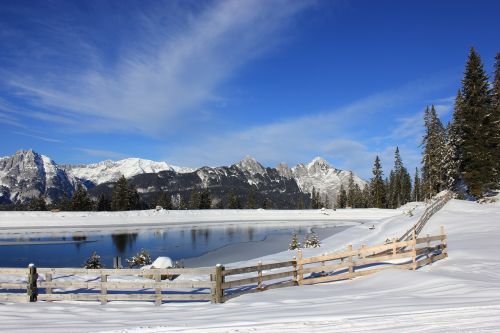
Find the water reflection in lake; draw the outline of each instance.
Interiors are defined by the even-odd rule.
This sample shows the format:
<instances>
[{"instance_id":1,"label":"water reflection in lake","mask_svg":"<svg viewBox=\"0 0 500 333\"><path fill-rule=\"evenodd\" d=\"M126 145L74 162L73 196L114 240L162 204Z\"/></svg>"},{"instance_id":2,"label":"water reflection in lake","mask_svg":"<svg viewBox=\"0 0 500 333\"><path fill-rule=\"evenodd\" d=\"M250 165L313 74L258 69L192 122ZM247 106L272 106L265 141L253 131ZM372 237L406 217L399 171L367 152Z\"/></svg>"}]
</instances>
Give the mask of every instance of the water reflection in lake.
<instances>
[{"instance_id":1,"label":"water reflection in lake","mask_svg":"<svg viewBox=\"0 0 500 333\"><path fill-rule=\"evenodd\" d=\"M115 233L111 234L107 233L85 232L58 234L44 237L36 236L22 236L15 238L6 238L0 239L0 267L25 267L33 261L38 267L81 267L92 252L96 251L101 257L103 262L107 267L111 266L113 256L120 256L125 265L125 258L129 258L143 248L149 251L153 259L159 256L168 256L175 260L197 257L212 251L226 247L233 244L253 242L263 242L269 236L281 235L280 239L283 244L272 244L277 250L286 250L292 233L303 235L312 228L306 227L299 228L269 227L254 227L248 226L235 226L204 228L200 227L157 229ZM346 228L344 227L315 227L320 239Z\"/></svg>"}]
</instances>

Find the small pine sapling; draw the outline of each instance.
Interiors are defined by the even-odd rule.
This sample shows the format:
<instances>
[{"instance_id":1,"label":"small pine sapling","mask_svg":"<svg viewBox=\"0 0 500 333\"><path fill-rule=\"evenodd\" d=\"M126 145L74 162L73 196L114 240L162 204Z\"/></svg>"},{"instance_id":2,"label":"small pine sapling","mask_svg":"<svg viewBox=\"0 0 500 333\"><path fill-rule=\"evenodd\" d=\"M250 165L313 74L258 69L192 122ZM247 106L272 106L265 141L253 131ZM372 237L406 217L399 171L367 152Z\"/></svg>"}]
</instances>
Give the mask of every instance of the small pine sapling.
<instances>
[{"instance_id":1,"label":"small pine sapling","mask_svg":"<svg viewBox=\"0 0 500 333\"><path fill-rule=\"evenodd\" d=\"M320 247L320 241L317 236L314 232L312 232L307 234L306 235L304 244L304 248L315 248Z\"/></svg>"},{"instance_id":2,"label":"small pine sapling","mask_svg":"<svg viewBox=\"0 0 500 333\"><path fill-rule=\"evenodd\" d=\"M94 251L91 255L87 260L84 266L84 268L89 269L99 269L104 267L101 262L101 257Z\"/></svg>"},{"instance_id":3,"label":"small pine sapling","mask_svg":"<svg viewBox=\"0 0 500 333\"><path fill-rule=\"evenodd\" d=\"M301 248L301 244L298 240L298 238L297 234L294 233L292 236L292 239L290 244L289 245L289 250L295 250Z\"/></svg>"},{"instance_id":4,"label":"small pine sapling","mask_svg":"<svg viewBox=\"0 0 500 333\"><path fill-rule=\"evenodd\" d=\"M152 263L150 255L148 251L143 249L141 249L137 254L126 260L129 265L130 268L137 266L140 267L140 266L149 265Z\"/></svg>"}]
</instances>

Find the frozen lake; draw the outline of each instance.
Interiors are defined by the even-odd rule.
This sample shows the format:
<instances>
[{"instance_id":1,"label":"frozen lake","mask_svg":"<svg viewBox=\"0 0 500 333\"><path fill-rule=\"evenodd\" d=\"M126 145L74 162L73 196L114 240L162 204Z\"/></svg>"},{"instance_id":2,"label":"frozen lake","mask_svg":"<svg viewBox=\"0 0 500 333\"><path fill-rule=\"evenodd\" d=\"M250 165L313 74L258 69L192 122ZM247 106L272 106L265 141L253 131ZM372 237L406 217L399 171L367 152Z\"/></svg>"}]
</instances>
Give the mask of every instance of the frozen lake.
<instances>
[{"instance_id":1,"label":"frozen lake","mask_svg":"<svg viewBox=\"0 0 500 333\"><path fill-rule=\"evenodd\" d=\"M143 248L149 251L153 260L159 256L168 256L175 260L184 260L187 267L208 266L218 263L227 263L250 259L286 250L291 239L292 233L297 233L301 241L304 235L312 230L316 233L321 240L350 227L345 225L334 226L322 224L318 225L286 227L282 226L261 226L255 227L247 224L242 226L196 227L175 227L107 232L88 231L55 233L49 235L27 234L4 237L0 237L0 267L26 267L31 261L39 267L81 267L92 252L96 251L101 257L103 264L107 267L112 267L112 259L116 256L122 257L122 265L126 265L125 258L129 258Z\"/></svg>"}]
</instances>

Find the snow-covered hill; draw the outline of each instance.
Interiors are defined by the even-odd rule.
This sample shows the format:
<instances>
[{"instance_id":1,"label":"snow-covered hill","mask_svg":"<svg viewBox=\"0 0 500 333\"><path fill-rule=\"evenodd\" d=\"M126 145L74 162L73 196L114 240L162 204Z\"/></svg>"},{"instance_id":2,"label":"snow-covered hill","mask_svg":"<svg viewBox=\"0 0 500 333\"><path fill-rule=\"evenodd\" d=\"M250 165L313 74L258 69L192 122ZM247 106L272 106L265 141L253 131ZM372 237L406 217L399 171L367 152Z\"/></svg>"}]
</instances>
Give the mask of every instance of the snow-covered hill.
<instances>
[{"instance_id":1,"label":"snow-covered hill","mask_svg":"<svg viewBox=\"0 0 500 333\"><path fill-rule=\"evenodd\" d=\"M193 172L194 170L190 168L174 166L166 163L167 162L156 162L151 160L136 158L129 158L117 161L107 160L98 163L85 165L69 165L64 167L67 172L78 179L91 182L95 185L108 182L116 182L122 175L128 178L145 173L157 173L161 171L174 171L180 173L184 173Z\"/></svg>"}]
</instances>

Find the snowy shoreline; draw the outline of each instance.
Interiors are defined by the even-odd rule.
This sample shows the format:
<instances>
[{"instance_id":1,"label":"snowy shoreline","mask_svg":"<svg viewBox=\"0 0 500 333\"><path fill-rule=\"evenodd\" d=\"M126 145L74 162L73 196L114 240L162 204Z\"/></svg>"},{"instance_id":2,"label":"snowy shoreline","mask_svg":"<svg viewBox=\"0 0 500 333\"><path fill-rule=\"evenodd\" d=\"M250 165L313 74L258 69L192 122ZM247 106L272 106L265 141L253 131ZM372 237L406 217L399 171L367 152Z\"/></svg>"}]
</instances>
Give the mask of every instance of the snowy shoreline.
<instances>
[{"instance_id":1,"label":"snowy shoreline","mask_svg":"<svg viewBox=\"0 0 500 333\"><path fill-rule=\"evenodd\" d=\"M267 210L257 209L255 210L163 210L159 211L153 210L118 212L19 212L15 211L9 212L0 212L0 235L62 231L68 232L73 231L104 230L125 230L173 226L177 227L182 226L189 227L202 226L206 227L236 225L257 225L295 226L317 224L328 225L331 221L338 225L339 221L349 224L357 224L363 221L370 221L390 217L402 213L402 210L375 209L310 210Z\"/></svg>"}]
</instances>

